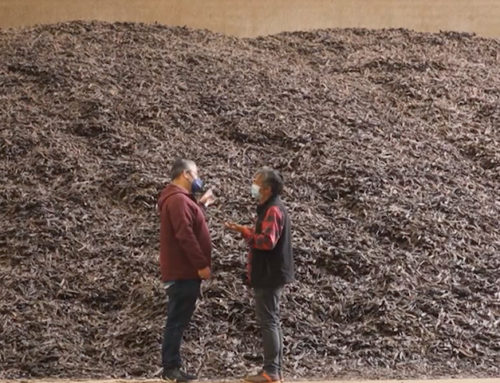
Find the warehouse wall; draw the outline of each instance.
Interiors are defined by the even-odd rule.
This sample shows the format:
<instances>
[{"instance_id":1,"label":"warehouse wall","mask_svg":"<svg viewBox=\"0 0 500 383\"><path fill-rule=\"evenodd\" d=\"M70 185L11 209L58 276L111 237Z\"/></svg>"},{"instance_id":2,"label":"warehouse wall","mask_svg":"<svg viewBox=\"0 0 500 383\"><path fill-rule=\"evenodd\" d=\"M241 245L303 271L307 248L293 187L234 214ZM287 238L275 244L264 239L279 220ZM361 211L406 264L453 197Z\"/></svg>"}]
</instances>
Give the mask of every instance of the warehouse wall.
<instances>
[{"instance_id":1,"label":"warehouse wall","mask_svg":"<svg viewBox=\"0 0 500 383\"><path fill-rule=\"evenodd\" d=\"M26 26L42 23L50 23L80 19L90 20L158 22L171 25L185 25L240 36L266 35L283 31L302 30L333 27L359 27L376 28L403 27L421 31L429 31L450 30L472 32L489 37L500 37L500 0L77 0L0 0L0 28Z\"/></svg>"}]
</instances>

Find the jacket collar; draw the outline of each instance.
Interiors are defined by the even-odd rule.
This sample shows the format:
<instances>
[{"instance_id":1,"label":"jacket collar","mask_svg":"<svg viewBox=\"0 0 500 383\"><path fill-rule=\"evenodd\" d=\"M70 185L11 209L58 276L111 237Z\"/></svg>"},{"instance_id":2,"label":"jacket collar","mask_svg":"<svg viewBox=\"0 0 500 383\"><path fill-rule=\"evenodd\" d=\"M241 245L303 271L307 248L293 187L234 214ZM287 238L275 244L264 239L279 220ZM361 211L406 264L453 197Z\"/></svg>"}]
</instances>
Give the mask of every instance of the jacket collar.
<instances>
[{"instance_id":1,"label":"jacket collar","mask_svg":"<svg viewBox=\"0 0 500 383\"><path fill-rule=\"evenodd\" d=\"M274 195L276 196L272 196L265 202L264 203L257 206L257 214L259 215L266 211L268 208L270 206L276 203L280 199L279 195Z\"/></svg>"}]
</instances>

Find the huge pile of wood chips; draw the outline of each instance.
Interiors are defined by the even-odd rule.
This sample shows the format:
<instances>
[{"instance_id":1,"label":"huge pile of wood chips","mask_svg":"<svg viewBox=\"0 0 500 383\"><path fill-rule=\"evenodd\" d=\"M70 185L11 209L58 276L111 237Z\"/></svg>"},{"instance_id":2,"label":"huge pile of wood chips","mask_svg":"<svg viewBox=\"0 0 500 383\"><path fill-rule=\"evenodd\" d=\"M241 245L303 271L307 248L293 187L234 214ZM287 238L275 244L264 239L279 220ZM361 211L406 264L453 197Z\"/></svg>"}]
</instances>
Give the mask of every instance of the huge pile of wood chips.
<instances>
[{"instance_id":1,"label":"huge pile of wood chips","mask_svg":"<svg viewBox=\"0 0 500 383\"><path fill-rule=\"evenodd\" d=\"M291 211L298 282L287 288L281 305L286 347L285 372L286 377L334 377L499 376L500 350L500 41L456 33L423 34L404 30L327 30L284 34L254 39L237 39L201 31L155 25L76 22L0 32L0 377L153 377L160 369L160 344L165 315L165 297L159 279L157 194L168 181L169 166L177 156L195 159L208 186L214 187L219 203L207 213L214 244L214 278L208 282L183 346L188 369L208 378L240 376L260 365L261 346L252 306L252 293L240 281L246 251L244 242L222 229L224 220L253 223L255 207L248 192L253 173L264 164L280 169L286 181L285 202Z\"/></svg>"}]
</instances>

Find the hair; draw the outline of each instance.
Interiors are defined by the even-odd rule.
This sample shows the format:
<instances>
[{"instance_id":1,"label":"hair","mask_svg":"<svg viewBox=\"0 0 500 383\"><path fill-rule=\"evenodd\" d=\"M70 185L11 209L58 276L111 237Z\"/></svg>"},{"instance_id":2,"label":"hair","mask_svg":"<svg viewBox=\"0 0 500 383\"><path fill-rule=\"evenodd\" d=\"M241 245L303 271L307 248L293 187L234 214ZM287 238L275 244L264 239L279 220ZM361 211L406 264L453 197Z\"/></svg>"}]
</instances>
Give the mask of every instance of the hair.
<instances>
[{"instance_id":1,"label":"hair","mask_svg":"<svg viewBox=\"0 0 500 383\"><path fill-rule=\"evenodd\" d=\"M195 166L196 166L194 162L190 160L182 159L178 158L180 159L175 160L174 164L172 166L170 174L172 180L174 180L181 175L183 171L188 170L189 170Z\"/></svg>"},{"instance_id":2,"label":"hair","mask_svg":"<svg viewBox=\"0 0 500 383\"><path fill-rule=\"evenodd\" d=\"M279 195L283 192L284 183L282 177L279 172L279 171L272 169L268 167L263 167L256 173L256 177L260 177L262 181L263 186L270 187L273 196Z\"/></svg>"}]
</instances>

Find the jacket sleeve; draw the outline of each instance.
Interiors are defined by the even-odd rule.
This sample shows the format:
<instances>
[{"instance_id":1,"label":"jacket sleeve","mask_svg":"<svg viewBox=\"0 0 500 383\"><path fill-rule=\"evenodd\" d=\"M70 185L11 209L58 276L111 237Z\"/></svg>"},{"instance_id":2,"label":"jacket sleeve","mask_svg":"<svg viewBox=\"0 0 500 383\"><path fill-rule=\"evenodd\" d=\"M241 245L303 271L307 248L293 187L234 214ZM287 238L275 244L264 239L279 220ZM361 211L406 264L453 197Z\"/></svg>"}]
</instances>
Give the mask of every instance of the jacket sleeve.
<instances>
[{"instance_id":1,"label":"jacket sleeve","mask_svg":"<svg viewBox=\"0 0 500 383\"><path fill-rule=\"evenodd\" d=\"M251 248L262 250L272 250L276 245L281 235L284 226L282 213L278 207L274 206L268 209L261 225L261 233L257 233L253 230L248 230L243 232L243 236Z\"/></svg>"},{"instance_id":2,"label":"jacket sleeve","mask_svg":"<svg viewBox=\"0 0 500 383\"><path fill-rule=\"evenodd\" d=\"M175 237L178 241L182 251L193 266L198 270L208 267L209 263L202 250L193 229L195 222L195 213L190 208L187 202L182 198L174 198L168 206L168 213L175 235Z\"/></svg>"}]
</instances>

